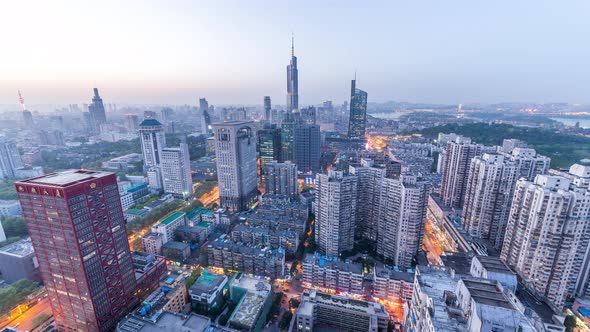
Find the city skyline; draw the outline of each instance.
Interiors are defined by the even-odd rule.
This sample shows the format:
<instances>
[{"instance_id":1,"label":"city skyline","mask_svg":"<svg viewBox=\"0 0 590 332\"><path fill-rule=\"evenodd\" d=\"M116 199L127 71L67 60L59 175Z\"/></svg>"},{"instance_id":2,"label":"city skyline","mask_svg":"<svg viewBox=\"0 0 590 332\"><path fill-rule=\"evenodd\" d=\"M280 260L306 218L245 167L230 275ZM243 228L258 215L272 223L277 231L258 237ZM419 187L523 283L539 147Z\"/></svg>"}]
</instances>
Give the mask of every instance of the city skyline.
<instances>
[{"instance_id":1,"label":"city skyline","mask_svg":"<svg viewBox=\"0 0 590 332\"><path fill-rule=\"evenodd\" d=\"M262 95L281 101L285 99L284 72L292 32L297 40L300 106L332 100L338 103L347 99L347 86L356 68L360 85L372 93L370 102L382 102L390 100L438 103L500 102L504 101L541 102L565 101L575 103L589 102L583 87L588 85L590 67L584 66L590 50L581 40L587 24L584 15L590 4L581 1L564 5L550 2L520 3L501 2L486 6L464 2L453 6L434 4L377 3L363 6L350 2L333 6L329 4L300 3L218 2L213 5L181 2L172 8L153 0L140 8L131 4L114 7L114 3L46 3L24 2L7 4L0 21L5 28L20 26L18 33L7 34L6 45L18 45L19 49L7 53L0 90L0 104L17 106L16 90L21 89L29 105L86 102L88 89L98 87L107 102L126 103L195 104L198 97L206 96L214 104L260 104ZM15 12L26 13L26 19L44 27L43 32L28 27ZM52 49L43 58L35 56L42 49ZM106 17L109 25L101 24ZM152 24L157 21L170 23Z\"/></svg>"}]
</instances>

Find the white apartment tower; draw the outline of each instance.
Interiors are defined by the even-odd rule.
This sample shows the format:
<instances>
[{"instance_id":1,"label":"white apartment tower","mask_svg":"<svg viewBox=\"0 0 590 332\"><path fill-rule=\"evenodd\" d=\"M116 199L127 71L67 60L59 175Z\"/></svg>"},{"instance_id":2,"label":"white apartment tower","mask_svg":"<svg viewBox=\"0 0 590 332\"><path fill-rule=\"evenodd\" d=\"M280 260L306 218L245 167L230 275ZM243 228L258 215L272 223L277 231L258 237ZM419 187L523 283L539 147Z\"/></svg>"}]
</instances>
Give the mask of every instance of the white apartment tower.
<instances>
[{"instance_id":1,"label":"white apartment tower","mask_svg":"<svg viewBox=\"0 0 590 332\"><path fill-rule=\"evenodd\" d=\"M316 217L315 226L315 237L318 250L321 254L337 257L343 251L353 249L356 217L357 191L357 176L345 175L341 171L329 171L328 174L318 174L316 177L317 188L315 204Z\"/></svg>"},{"instance_id":2,"label":"white apartment tower","mask_svg":"<svg viewBox=\"0 0 590 332\"><path fill-rule=\"evenodd\" d=\"M0 179L7 178L15 178L15 170L24 167L20 154L17 147L15 143L4 138L0 136Z\"/></svg>"},{"instance_id":3,"label":"white apartment tower","mask_svg":"<svg viewBox=\"0 0 590 332\"><path fill-rule=\"evenodd\" d=\"M509 215L513 191L518 177L516 164L499 154L485 154L475 157L471 160L465 195L465 201L462 213L464 228L474 237L487 239L499 249L501 248L506 223Z\"/></svg>"},{"instance_id":4,"label":"white apartment tower","mask_svg":"<svg viewBox=\"0 0 590 332\"><path fill-rule=\"evenodd\" d=\"M154 118L147 118L139 124L139 132L144 160L144 166L147 170L147 174L150 187L157 190L162 189L162 175L160 169L162 150L166 145L164 129L162 124Z\"/></svg>"},{"instance_id":5,"label":"white apartment tower","mask_svg":"<svg viewBox=\"0 0 590 332\"><path fill-rule=\"evenodd\" d=\"M531 285L538 294L544 297L557 308L562 308L566 297L584 293L588 279L588 248L590 237L590 166L573 165L570 169L569 173L554 171L549 175L537 175L533 183L521 177L516 186L501 254L501 258L521 276L525 283Z\"/></svg>"},{"instance_id":6,"label":"white apartment tower","mask_svg":"<svg viewBox=\"0 0 590 332\"><path fill-rule=\"evenodd\" d=\"M248 209L256 199L257 193L257 173L256 150L256 136L252 121L230 121L228 122L213 124L214 133L218 180L221 207L236 211L240 211Z\"/></svg>"},{"instance_id":7,"label":"white apartment tower","mask_svg":"<svg viewBox=\"0 0 590 332\"><path fill-rule=\"evenodd\" d=\"M161 156L161 167L164 192L173 194L174 197L185 199L193 195L192 176L190 166L190 159L188 145L183 142L176 148L163 148Z\"/></svg>"},{"instance_id":8,"label":"white apartment tower","mask_svg":"<svg viewBox=\"0 0 590 332\"><path fill-rule=\"evenodd\" d=\"M373 160L361 159L361 166L349 166L350 173L356 176L358 180L358 191L357 200L360 204L357 204L356 221L356 237L360 239L367 239L373 241L377 240L379 205L381 182L385 177L386 169L373 167Z\"/></svg>"},{"instance_id":9,"label":"white apartment tower","mask_svg":"<svg viewBox=\"0 0 590 332\"><path fill-rule=\"evenodd\" d=\"M428 184L415 176L403 176L399 179L384 178L381 183L380 196L378 226L377 253L393 261L393 264L403 269L411 267L413 258L421 246L424 233L426 210L428 198Z\"/></svg>"},{"instance_id":10,"label":"white apartment tower","mask_svg":"<svg viewBox=\"0 0 590 332\"><path fill-rule=\"evenodd\" d=\"M482 154L482 145L472 143L470 138L458 136L454 140L448 142L443 158L442 173L441 198L444 204L455 209L460 209L463 207L468 175L471 159Z\"/></svg>"},{"instance_id":11,"label":"white apartment tower","mask_svg":"<svg viewBox=\"0 0 590 332\"><path fill-rule=\"evenodd\" d=\"M265 194L276 194L288 196L292 199L296 198L298 196L297 171L297 165L289 161L281 163L275 161L264 164L265 170Z\"/></svg>"}]
</instances>

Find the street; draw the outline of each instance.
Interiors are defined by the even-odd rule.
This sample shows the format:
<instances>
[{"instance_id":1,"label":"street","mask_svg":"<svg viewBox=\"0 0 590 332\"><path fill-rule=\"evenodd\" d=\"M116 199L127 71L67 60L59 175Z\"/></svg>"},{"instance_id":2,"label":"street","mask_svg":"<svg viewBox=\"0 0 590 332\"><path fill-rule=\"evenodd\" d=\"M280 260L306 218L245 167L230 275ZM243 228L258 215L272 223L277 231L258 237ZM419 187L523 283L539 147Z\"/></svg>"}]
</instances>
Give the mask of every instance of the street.
<instances>
[{"instance_id":1,"label":"street","mask_svg":"<svg viewBox=\"0 0 590 332\"><path fill-rule=\"evenodd\" d=\"M22 331L30 331L32 328L32 322L34 318L42 314L52 315L52 312L50 302L48 298L44 298L32 307L19 316L13 320L7 323L0 324L0 329L8 326L17 328Z\"/></svg>"}]
</instances>

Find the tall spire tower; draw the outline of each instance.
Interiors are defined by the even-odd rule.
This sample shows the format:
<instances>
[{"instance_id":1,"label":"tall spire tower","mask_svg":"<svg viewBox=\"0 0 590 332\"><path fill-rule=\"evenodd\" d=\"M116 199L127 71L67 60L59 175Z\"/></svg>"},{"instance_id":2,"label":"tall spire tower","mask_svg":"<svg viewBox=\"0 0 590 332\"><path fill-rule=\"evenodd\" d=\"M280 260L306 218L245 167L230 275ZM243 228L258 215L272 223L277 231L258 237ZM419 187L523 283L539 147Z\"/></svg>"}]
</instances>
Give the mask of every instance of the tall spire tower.
<instances>
[{"instance_id":1,"label":"tall spire tower","mask_svg":"<svg viewBox=\"0 0 590 332\"><path fill-rule=\"evenodd\" d=\"M20 104L22 108L22 114L24 127L27 128L32 129L35 125L33 119L32 113L28 110L27 109L24 102L24 99L20 90L18 90L18 99Z\"/></svg>"},{"instance_id":2,"label":"tall spire tower","mask_svg":"<svg viewBox=\"0 0 590 332\"><path fill-rule=\"evenodd\" d=\"M293 112L294 110L298 110L298 79L297 58L294 52L294 38L292 35L291 52L291 58L290 63L287 67L287 93L288 91L287 100L287 108L288 112Z\"/></svg>"}]
</instances>

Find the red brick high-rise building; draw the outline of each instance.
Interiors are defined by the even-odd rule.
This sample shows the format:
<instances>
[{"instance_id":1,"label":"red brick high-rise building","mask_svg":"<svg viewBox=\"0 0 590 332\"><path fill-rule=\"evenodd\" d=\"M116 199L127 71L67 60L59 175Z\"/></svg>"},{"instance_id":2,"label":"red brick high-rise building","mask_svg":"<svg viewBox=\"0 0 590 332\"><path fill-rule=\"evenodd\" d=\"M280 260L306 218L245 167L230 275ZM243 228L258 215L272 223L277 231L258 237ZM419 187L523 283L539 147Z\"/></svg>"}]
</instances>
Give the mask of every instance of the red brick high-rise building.
<instances>
[{"instance_id":1,"label":"red brick high-rise building","mask_svg":"<svg viewBox=\"0 0 590 332\"><path fill-rule=\"evenodd\" d=\"M25 221L39 262L41 276L47 290L56 322L60 331L109 331L114 329L118 320L129 312L138 303L134 295L136 283L115 173L84 170L71 170L16 182L15 185Z\"/></svg>"}]
</instances>

